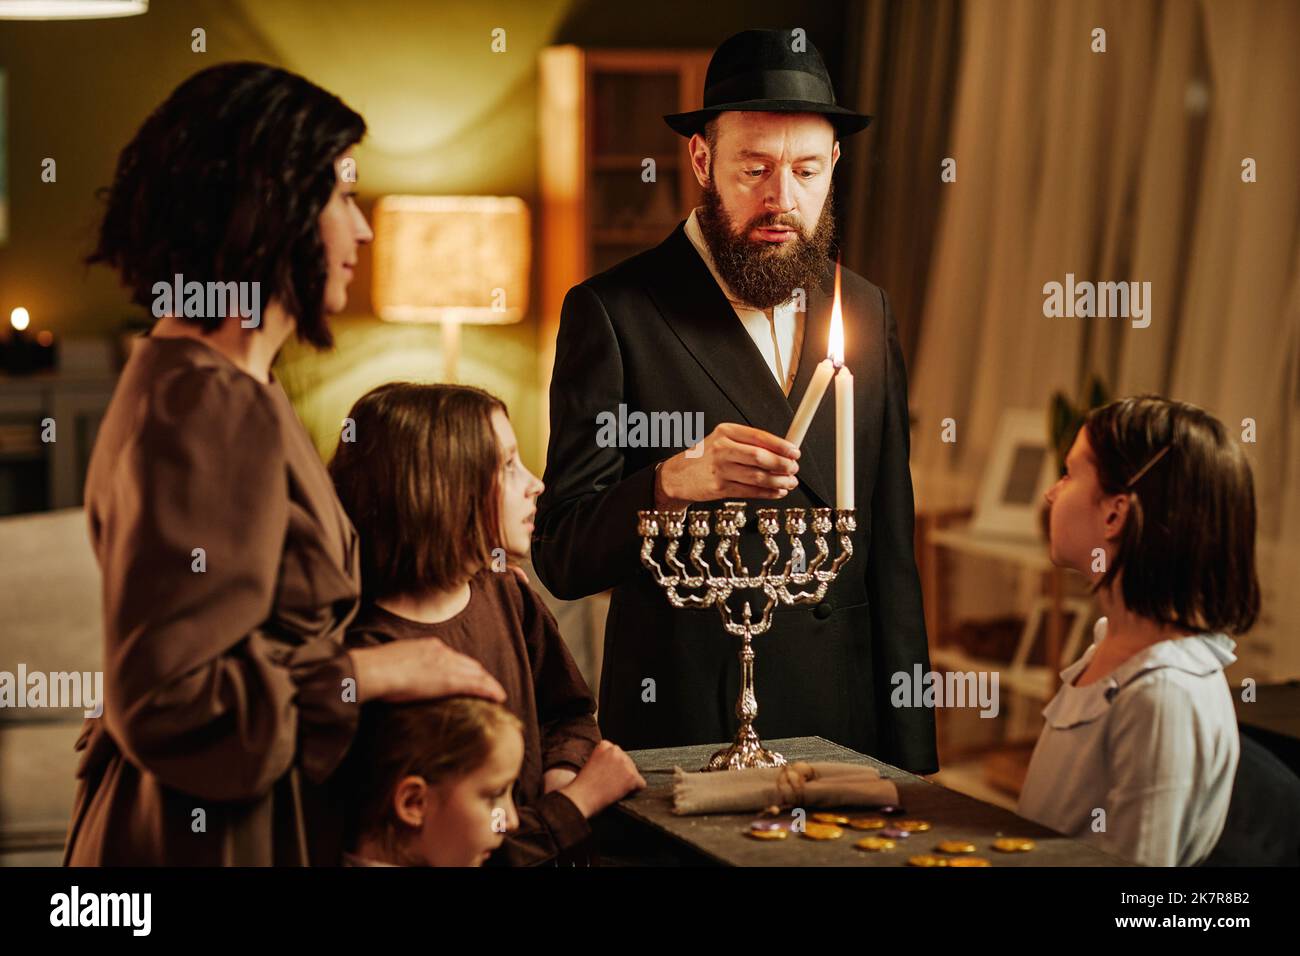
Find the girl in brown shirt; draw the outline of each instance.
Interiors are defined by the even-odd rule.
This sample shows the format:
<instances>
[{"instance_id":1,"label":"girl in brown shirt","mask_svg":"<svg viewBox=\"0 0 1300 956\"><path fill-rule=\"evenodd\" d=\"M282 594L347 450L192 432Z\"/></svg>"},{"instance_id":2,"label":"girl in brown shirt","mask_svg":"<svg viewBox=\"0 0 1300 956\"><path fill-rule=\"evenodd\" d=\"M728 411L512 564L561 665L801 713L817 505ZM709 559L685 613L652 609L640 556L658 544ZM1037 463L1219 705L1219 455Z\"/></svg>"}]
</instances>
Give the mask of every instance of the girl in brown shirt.
<instances>
[{"instance_id":1,"label":"girl in brown shirt","mask_svg":"<svg viewBox=\"0 0 1300 956\"><path fill-rule=\"evenodd\" d=\"M121 155L93 261L116 267L137 302L159 317L150 335L136 343L100 428L88 471L84 505L103 582L106 699L103 718L88 720L76 747L83 752L64 862L74 865L224 864L247 865L338 863L342 821L316 809L316 786L332 773L351 743L362 699L411 700L460 693L504 697L481 666L433 640L371 652L345 650L340 637L357 609L359 586L357 535L339 504L326 471L269 368L289 334L323 348L332 342L325 315L343 309L357 251L372 235L353 201L351 148L364 133L364 121L333 95L286 71L250 62L207 68L186 81L155 111ZM186 289L183 302L166 295L175 285Z\"/></svg>"},{"instance_id":2,"label":"girl in brown shirt","mask_svg":"<svg viewBox=\"0 0 1300 956\"><path fill-rule=\"evenodd\" d=\"M523 466L503 403L482 390L459 386L394 383L372 390L354 405L348 418L355 441L342 440L330 467L341 501L359 530L364 606L348 631L348 643L360 647L434 637L480 661L506 690L506 704L524 726L524 755L514 794L520 823L491 861L519 865L578 860L590 832L588 818L644 783L628 755L600 737L594 715L595 703L542 600L506 562L529 553L535 502L543 484Z\"/></svg>"}]
</instances>

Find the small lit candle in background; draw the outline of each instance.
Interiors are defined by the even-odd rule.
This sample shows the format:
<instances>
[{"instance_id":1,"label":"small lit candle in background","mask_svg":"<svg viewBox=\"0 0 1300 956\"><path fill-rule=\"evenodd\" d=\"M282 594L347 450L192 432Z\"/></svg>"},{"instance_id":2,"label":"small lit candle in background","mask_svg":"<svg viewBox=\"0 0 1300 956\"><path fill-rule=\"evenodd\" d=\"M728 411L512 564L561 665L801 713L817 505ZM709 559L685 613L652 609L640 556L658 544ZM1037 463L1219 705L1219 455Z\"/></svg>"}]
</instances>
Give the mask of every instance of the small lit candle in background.
<instances>
[{"instance_id":1,"label":"small lit candle in background","mask_svg":"<svg viewBox=\"0 0 1300 956\"><path fill-rule=\"evenodd\" d=\"M19 306L11 311L9 319L10 332L0 340L0 365L6 373L18 375L56 367L57 340L52 331L45 329L37 333L34 338L28 334L31 326L31 316L26 308Z\"/></svg>"},{"instance_id":2,"label":"small lit candle in background","mask_svg":"<svg viewBox=\"0 0 1300 956\"><path fill-rule=\"evenodd\" d=\"M11 374L21 374L30 370L32 357L30 346L25 333L30 324L30 316L27 309L19 306L11 311L9 320L10 330L4 341L3 358L4 370Z\"/></svg>"},{"instance_id":3,"label":"small lit candle in background","mask_svg":"<svg viewBox=\"0 0 1300 956\"><path fill-rule=\"evenodd\" d=\"M853 375L844 364L845 347L841 303L840 267L837 262L834 298L829 336L829 354L837 370L835 378L836 430L836 509L854 509L854 437L853 414Z\"/></svg>"}]
</instances>

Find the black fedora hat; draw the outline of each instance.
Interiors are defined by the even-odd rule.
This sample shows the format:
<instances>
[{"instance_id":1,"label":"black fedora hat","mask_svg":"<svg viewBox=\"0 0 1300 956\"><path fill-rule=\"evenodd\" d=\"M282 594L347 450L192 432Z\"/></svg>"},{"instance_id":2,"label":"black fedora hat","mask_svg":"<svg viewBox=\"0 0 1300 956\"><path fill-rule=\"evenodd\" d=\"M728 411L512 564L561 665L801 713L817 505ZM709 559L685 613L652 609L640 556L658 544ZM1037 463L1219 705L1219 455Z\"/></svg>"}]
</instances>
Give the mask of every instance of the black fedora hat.
<instances>
[{"instance_id":1,"label":"black fedora hat","mask_svg":"<svg viewBox=\"0 0 1300 956\"><path fill-rule=\"evenodd\" d=\"M839 136L861 131L872 118L837 105L829 74L818 50L802 33L791 30L747 30L731 36L720 45L711 58L706 75L702 109L664 116L665 122L678 133L686 137L702 131L706 122L725 111L808 112L825 115L834 125Z\"/></svg>"}]
</instances>

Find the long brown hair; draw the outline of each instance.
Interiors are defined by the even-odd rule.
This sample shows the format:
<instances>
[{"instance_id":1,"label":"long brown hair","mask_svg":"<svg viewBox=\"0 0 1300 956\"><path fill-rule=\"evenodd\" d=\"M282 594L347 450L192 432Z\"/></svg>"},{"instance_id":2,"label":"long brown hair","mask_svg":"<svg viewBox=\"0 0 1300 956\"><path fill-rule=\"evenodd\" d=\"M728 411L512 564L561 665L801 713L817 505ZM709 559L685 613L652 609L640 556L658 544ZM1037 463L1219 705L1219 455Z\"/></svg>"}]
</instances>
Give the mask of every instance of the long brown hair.
<instances>
[{"instance_id":1,"label":"long brown hair","mask_svg":"<svg viewBox=\"0 0 1300 956\"><path fill-rule=\"evenodd\" d=\"M360 535L363 591L369 599L451 588L479 568L491 565L493 549L500 546L499 472L502 462L490 415L496 410L506 413L506 405L486 391L466 386L393 383L377 387L358 399L349 414L354 441L345 432L329 468L341 501Z\"/></svg>"},{"instance_id":2,"label":"long brown hair","mask_svg":"<svg viewBox=\"0 0 1300 956\"><path fill-rule=\"evenodd\" d=\"M1084 426L1104 495L1129 494L1132 502L1117 549L1097 587L1108 586L1122 572L1122 596L1129 609L1143 617L1188 631L1224 631L1237 634L1250 630L1259 615L1260 593L1255 566L1256 507L1250 466L1238 442L1232 440L1221 422L1195 405L1146 395L1121 399L1090 412Z\"/></svg>"}]
</instances>

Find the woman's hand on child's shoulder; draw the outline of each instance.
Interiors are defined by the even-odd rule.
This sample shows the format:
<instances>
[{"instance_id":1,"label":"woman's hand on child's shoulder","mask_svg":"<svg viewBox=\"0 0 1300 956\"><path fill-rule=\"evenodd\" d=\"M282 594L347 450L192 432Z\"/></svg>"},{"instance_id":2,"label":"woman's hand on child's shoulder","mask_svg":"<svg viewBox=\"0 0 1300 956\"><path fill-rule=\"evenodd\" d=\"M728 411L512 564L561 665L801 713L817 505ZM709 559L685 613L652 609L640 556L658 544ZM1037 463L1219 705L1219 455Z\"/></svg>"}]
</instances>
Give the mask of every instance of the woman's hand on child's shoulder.
<instances>
[{"instance_id":1,"label":"woman's hand on child's shoulder","mask_svg":"<svg viewBox=\"0 0 1300 956\"><path fill-rule=\"evenodd\" d=\"M592 817L631 792L644 788L646 783L628 754L621 748L607 740L602 740L596 746L588 760L573 782L559 791L571 800L586 817Z\"/></svg>"},{"instance_id":2,"label":"woman's hand on child's shoulder","mask_svg":"<svg viewBox=\"0 0 1300 956\"><path fill-rule=\"evenodd\" d=\"M358 696L361 701L380 699L395 703L462 695L477 696L504 703L506 696L503 687L477 660L454 650L437 638L420 638L392 642L372 647L354 649L351 653L356 673Z\"/></svg>"}]
</instances>

